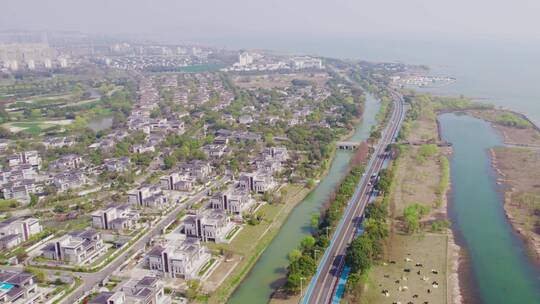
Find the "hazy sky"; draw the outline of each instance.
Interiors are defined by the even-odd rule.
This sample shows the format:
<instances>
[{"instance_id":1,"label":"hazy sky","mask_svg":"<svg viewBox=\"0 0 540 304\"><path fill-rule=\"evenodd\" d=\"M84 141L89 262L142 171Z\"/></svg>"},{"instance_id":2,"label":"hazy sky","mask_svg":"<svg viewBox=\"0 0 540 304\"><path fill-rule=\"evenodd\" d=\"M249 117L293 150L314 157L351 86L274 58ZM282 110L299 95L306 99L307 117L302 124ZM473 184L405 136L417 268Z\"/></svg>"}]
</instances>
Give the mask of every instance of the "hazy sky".
<instances>
[{"instance_id":1,"label":"hazy sky","mask_svg":"<svg viewBox=\"0 0 540 304\"><path fill-rule=\"evenodd\" d=\"M95 33L124 34L140 33L178 39L196 39L200 37L250 37L340 35L367 35L425 37L448 35L454 37L492 37L528 39L540 39L540 0L303 0L90 0L0 0L0 29L71 30Z\"/></svg>"}]
</instances>

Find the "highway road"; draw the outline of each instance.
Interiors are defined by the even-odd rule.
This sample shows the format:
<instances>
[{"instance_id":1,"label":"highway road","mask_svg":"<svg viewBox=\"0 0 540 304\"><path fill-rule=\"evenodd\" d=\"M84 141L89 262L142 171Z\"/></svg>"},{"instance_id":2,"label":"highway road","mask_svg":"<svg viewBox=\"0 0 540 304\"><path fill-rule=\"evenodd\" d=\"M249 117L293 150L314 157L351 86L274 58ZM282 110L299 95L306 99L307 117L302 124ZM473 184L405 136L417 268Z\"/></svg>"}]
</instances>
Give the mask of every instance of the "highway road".
<instances>
[{"instance_id":1,"label":"highway road","mask_svg":"<svg viewBox=\"0 0 540 304\"><path fill-rule=\"evenodd\" d=\"M383 133L367 166L364 174L356 189L332 238L330 245L326 250L324 255L317 269L317 272L309 284L304 297L301 303L310 304L331 303L342 271L345 263L345 255L346 249L356 234L359 222L358 221L362 216L366 206L369 201L369 194L371 187L369 184L370 179L373 174L378 174L384 164L385 158L382 156L388 144L392 143L395 139L398 133L405 114L402 96L397 93L393 93L393 111L390 119Z\"/></svg>"},{"instance_id":2,"label":"highway road","mask_svg":"<svg viewBox=\"0 0 540 304\"><path fill-rule=\"evenodd\" d=\"M151 227L149 231L132 245L132 247L121 254L106 266L99 271L92 273L74 273L74 275L79 276L84 283L63 299L60 303L65 304L69 304L76 303L86 293L90 291L108 276L112 274L116 270L134 253L143 248L153 238L161 234L162 229L175 220L182 209L184 209L184 205L179 205L168 214L155 225ZM194 195L187 201L187 205L194 203L201 199L207 192L210 188L221 185L225 182L225 178L220 179L220 180L213 182L211 186L204 189Z\"/></svg>"}]
</instances>

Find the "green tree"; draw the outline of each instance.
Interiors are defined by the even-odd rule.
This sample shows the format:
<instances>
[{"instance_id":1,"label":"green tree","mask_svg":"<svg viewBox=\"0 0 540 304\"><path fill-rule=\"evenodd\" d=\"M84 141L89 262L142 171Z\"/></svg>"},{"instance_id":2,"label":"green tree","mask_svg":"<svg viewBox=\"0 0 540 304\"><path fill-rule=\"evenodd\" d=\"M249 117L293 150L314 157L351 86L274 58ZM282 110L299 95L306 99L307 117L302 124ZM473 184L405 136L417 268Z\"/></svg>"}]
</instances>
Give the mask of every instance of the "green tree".
<instances>
[{"instance_id":1,"label":"green tree","mask_svg":"<svg viewBox=\"0 0 540 304\"><path fill-rule=\"evenodd\" d=\"M352 272L360 272L362 273L371 267L373 260L374 255L373 240L369 238L366 234L363 234L359 237L355 238L347 248L345 258L346 264L350 267Z\"/></svg>"},{"instance_id":2,"label":"green tree","mask_svg":"<svg viewBox=\"0 0 540 304\"><path fill-rule=\"evenodd\" d=\"M308 236L304 238L301 243L301 247L305 250L309 250L313 248L313 247L316 243L316 241L314 237L312 236Z\"/></svg>"},{"instance_id":3,"label":"green tree","mask_svg":"<svg viewBox=\"0 0 540 304\"><path fill-rule=\"evenodd\" d=\"M294 262L298 260L302 256L302 252L298 249L294 249L289 253L288 258L290 262Z\"/></svg>"},{"instance_id":4,"label":"green tree","mask_svg":"<svg viewBox=\"0 0 540 304\"><path fill-rule=\"evenodd\" d=\"M404 217L406 224L407 228L407 232L412 233L417 232L420 228L420 222L421 218L429 212L429 208L425 206L418 203L413 204L408 206L404 209Z\"/></svg>"}]
</instances>

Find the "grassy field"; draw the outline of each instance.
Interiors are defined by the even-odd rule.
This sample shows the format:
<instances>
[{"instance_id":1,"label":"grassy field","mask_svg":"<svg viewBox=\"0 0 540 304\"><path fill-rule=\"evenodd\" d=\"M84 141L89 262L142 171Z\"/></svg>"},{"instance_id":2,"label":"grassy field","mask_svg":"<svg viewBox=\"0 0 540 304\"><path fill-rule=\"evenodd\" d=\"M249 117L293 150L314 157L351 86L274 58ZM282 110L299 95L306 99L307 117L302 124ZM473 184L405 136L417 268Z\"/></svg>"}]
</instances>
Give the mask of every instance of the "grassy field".
<instances>
[{"instance_id":1,"label":"grassy field","mask_svg":"<svg viewBox=\"0 0 540 304\"><path fill-rule=\"evenodd\" d=\"M279 229L291 211L307 194L310 190L300 185L287 185L287 193L286 202L282 204L267 204L261 207L258 212L264 213L264 220L259 224L254 226L246 225L237 235L230 244L207 244L212 249L218 251L223 250L232 253L233 257L230 261L224 261L204 283L208 287L216 286L222 279L223 281L216 290L211 293L208 299L208 303L223 303L241 281L255 263L259 257L279 231Z\"/></svg>"}]
</instances>

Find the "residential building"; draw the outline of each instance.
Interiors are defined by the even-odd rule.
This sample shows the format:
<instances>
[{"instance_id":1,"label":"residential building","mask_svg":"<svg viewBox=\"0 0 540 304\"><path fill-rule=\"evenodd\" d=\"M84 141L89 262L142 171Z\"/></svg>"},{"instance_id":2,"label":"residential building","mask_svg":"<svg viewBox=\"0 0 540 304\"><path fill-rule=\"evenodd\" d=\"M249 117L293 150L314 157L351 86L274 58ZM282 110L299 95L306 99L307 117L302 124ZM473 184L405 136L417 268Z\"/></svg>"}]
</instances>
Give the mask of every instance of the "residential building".
<instances>
[{"instance_id":1,"label":"residential building","mask_svg":"<svg viewBox=\"0 0 540 304\"><path fill-rule=\"evenodd\" d=\"M102 210L98 210L92 213L92 227L97 229L114 230L120 231L121 230L128 230L133 228L136 224L140 216L138 212L131 210L131 206L127 205L115 206L111 206L106 209Z\"/></svg>"},{"instance_id":2,"label":"residential building","mask_svg":"<svg viewBox=\"0 0 540 304\"><path fill-rule=\"evenodd\" d=\"M184 227L184 233L189 237L197 238L203 241L213 241L217 243L222 243L227 241L226 238L227 233L234 227L224 210L211 209L213 210L206 210L200 213L186 216L183 223Z\"/></svg>"},{"instance_id":3,"label":"residential building","mask_svg":"<svg viewBox=\"0 0 540 304\"><path fill-rule=\"evenodd\" d=\"M24 304L37 303L41 301L43 296L43 292L40 289L35 281L33 276L31 273L15 271L6 271L0 270L0 303L6 303Z\"/></svg>"},{"instance_id":4,"label":"residential building","mask_svg":"<svg viewBox=\"0 0 540 304\"><path fill-rule=\"evenodd\" d=\"M42 160L37 151L26 151L18 153L12 155L7 158L8 162L8 165L11 167L20 165L24 164L28 164L35 168L39 170L40 169L42 164Z\"/></svg>"},{"instance_id":5,"label":"residential building","mask_svg":"<svg viewBox=\"0 0 540 304\"><path fill-rule=\"evenodd\" d=\"M32 218L10 218L0 223L0 249L9 249L14 247L30 239L30 237L39 233L42 231L42 227L40 224L38 219Z\"/></svg>"},{"instance_id":6,"label":"residential building","mask_svg":"<svg viewBox=\"0 0 540 304\"><path fill-rule=\"evenodd\" d=\"M155 148L153 144L147 143L149 144L140 145L142 144L136 145L135 144L132 148L132 152L135 153L140 153L138 154L149 152L155 152Z\"/></svg>"},{"instance_id":7,"label":"residential building","mask_svg":"<svg viewBox=\"0 0 540 304\"><path fill-rule=\"evenodd\" d=\"M243 190L236 188L231 187L225 191L216 193L210 200L211 206L213 209L217 209L226 211L230 213L239 214L245 211L248 211L251 206L255 203L248 191Z\"/></svg>"},{"instance_id":8,"label":"residential building","mask_svg":"<svg viewBox=\"0 0 540 304\"><path fill-rule=\"evenodd\" d=\"M205 181L208 177L212 171L212 167L211 167L209 162L198 160L194 160L187 163L183 163L180 165L181 173L186 174L191 177L195 178L199 181Z\"/></svg>"},{"instance_id":9,"label":"residential building","mask_svg":"<svg viewBox=\"0 0 540 304\"><path fill-rule=\"evenodd\" d=\"M68 155L63 155L59 158L49 163L49 169L54 170L62 171L67 170L78 169L83 168L85 164L81 156L76 154L66 154Z\"/></svg>"},{"instance_id":10,"label":"residential building","mask_svg":"<svg viewBox=\"0 0 540 304\"><path fill-rule=\"evenodd\" d=\"M120 291L116 291L118 292L100 292L87 302L89 304L126 304L129 302L126 302L126 297L124 293Z\"/></svg>"},{"instance_id":11,"label":"residential building","mask_svg":"<svg viewBox=\"0 0 540 304\"><path fill-rule=\"evenodd\" d=\"M147 254L145 264L148 269L160 271L164 277L183 278L187 280L198 278L198 274L200 270L210 259L211 255L208 249L200 244L200 241L196 239L187 239L178 244L169 244L164 246L158 245L152 248L152 250Z\"/></svg>"},{"instance_id":12,"label":"residential building","mask_svg":"<svg viewBox=\"0 0 540 304\"><path fill-rule=\"evenodd\" d=\"M104 160L104 166L107 171L112 172L124 172L129 171L131 163L130 158L128 157L120 157L122 158L118 158L108 159Z\"/></svg>"},{"instance_id":13,"label":"residential building","mask_svg":"<svg viewBox=\"0 0 540 304\"><path fill-rule=\"evenodd\" d=\"M163 285L159 279L154 277L147 277L142 278L141 280L130 280L123 285L115 292L101 292L87 302L89 304L171 304L171 298L165 294Z\"/></svg>"},{"instance_id":14,"label":"residential building","mask_svg":"<svg viewBox=\"0 0 540 304\"><path fill-rule=\"evenodd\" d=\"M51 181L57 189L58 192L63 192L72 189L80 188L81 187L88 183L88 179L81 171L77 170L71 170L71 171L59 173L51 177Z\"/></svg>"},{"instance_id":15,"label":"residential building","mask_svg":"<svg viewBox=\"0 0 540 304\"><path fill-rule=\"evenodd\" d=\"M272 176L266 174L262 174L258 172L252 173L242 173L239 179L238 187L241 189L250 191L261 194L275 187L276 185Z\"/></svg>"},{"instance_id":16,"label":"residential building","mask_svg":"<svg viewBox=\"0 0 540 304\"><path fill-rule=\"evenodd\" d=\"M266 159L272 159L277 160L283 162L287 160L288 158L288 152L286 147L269 147L264 150L263 154Z\"/></svg>"},{"instance_id":17,"label":"residential building","mask_svg":"<svg viewBox=\"0 0 540 304\"><path fill-rule=\"evenodd\" d=\"M141 207L161 208L165 207L168 203L168 199L163 193L162 189L158 186L144 186L137 189L132 190L128 192L128 202L133 205Z\"/></svg>"},{"instance_id":18,"label":"residential building","mask_svg":"<svg viewBox=\"0 0 540 304\"><path fill-rule=\"evenodd\" d=\"M189 176L185 175L175 172L160 178L160 184L162 189L167 190L190 191L193 189L193 180Z\"/></svg>"},{"instance_id":19,"label":"residential building","mask_svg":"<svg viewBox=\"0 0 540 304\"><path fill-rule=\"evenodd\" d=\"M107 248L104 244L100 234L96 230L90 229L79 231L73 231L46 245L42 252L42 257L65 262L76 265L80 265L92 262L94 260L106 252Z\"/></svg>"}]
</instances>

